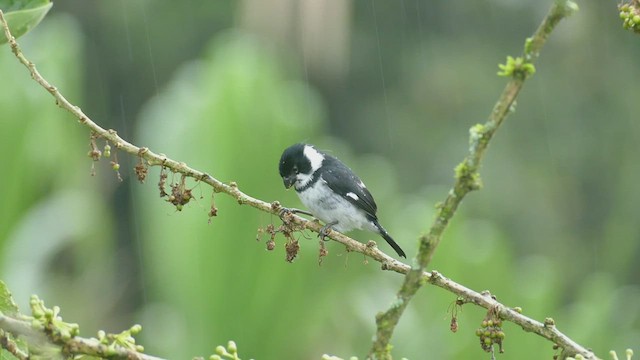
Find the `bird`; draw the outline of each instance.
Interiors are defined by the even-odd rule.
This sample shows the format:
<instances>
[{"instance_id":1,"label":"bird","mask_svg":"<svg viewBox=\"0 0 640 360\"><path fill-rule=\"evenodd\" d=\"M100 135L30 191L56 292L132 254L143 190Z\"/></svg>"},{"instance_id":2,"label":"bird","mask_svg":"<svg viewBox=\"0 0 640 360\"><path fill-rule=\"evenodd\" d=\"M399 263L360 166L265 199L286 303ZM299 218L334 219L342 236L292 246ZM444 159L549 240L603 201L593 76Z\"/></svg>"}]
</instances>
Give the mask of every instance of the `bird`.
<instances>
[{"instance_id":1,"label":"bird","mask_svg":"<svg viewBox=\"0 0 640 360\"><path fill-rule=\"evenodd\" d=\"M287 147L283 152L279 164L279 173L286 189L293 187L302 202L311 212L294 209L289 210L310 215L326 223L321 229L318 236L323 240L331 229L343 233L356 229L366 230L379 234L400 256L406 258L406 254L379 222L377 215L377 206L373 197L363 182L353 171L337 158L309 144L299 143Z\"/></svg>"}]
</instances>

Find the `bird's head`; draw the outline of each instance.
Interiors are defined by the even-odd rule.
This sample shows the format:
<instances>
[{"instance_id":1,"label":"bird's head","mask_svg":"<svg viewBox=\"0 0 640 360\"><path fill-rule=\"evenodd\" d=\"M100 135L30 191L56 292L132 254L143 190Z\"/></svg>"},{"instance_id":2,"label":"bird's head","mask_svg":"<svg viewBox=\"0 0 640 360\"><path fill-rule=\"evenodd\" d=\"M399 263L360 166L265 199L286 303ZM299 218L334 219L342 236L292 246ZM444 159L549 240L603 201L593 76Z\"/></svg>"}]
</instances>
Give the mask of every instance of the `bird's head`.
<instances>
[{"instance_id":1,"label":"bird's head","mask_svg":"<svg viewBox=\"0 0 640 360\"><path fill-rule=\"evenodd\" d=\"M322 165L324 159L324 155L312 146L307 144L295 144L284 150L279 163L279 172L285 187L289 188L293 185L297 190L308 184L312 179L314 174Z\"/></svg>"}]
</instances>

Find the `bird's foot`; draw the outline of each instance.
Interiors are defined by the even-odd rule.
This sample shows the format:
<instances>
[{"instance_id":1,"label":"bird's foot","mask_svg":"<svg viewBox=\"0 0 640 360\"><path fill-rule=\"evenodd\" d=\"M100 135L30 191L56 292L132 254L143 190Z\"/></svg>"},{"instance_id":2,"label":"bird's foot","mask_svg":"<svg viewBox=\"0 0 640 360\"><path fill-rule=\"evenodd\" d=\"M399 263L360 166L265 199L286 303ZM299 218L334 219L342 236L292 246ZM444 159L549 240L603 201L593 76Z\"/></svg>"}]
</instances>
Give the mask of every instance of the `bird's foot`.
<instances>
[{"instance_id":1,"label":"bird's foot","mask_svg":"<svg viewBox=\"0 0 640 360\"><path fill-rule=\"evenodd\" d=\"M284 207L280 207L280 209L278 211L278 216L282 219L286 214L293 213L291 210L291 209Z\"/></svg>"},{"instance_id":2,"label":"bird's foot","mask_svg":"<svg viewBox=\"0 0 640 360\"><path fill-rule=\"evenodd\" d=\"M302 214L310 216L314 216L311 213L306 211L294 208L291 208L281 207L278 214L281 219L285 214L289 213L294 214Z\"/></svg>"},{"instance_id":3,"label":"bird's foot","mask_svg":"<svg viewBox=\"0 0 640 360\"><path fill-rule=\"evenodd\" d=\"M326 238L333 229L331 227L337 224L337 220L336 222L334 222L326 224L322 227L321 228L318 234L318 236L321 240L325 241L329 241Z\"/></svg>"}]
</instances>

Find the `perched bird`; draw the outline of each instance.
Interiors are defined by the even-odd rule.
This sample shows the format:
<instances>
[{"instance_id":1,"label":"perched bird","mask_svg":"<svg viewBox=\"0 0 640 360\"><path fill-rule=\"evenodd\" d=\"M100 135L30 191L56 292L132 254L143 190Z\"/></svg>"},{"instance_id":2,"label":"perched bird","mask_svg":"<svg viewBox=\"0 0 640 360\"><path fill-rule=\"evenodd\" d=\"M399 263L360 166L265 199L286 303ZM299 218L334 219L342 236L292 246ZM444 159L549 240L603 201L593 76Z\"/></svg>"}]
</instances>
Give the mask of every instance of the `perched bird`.
<instances>
[{"instance_id":1,"label":"perched bird","mask_svg":"<svg viewBox=\"0 0 640 360\"><path fill-rule=\"evenodd\" d=\"M287 189L293 186L302 202L310 211L313 216L325 223L319 234L321 238L325 237L330 228L340 232L347 232L355 229L366 230L380 234L399 255L406 258L405 253L380 224L376 216L377 206L372 196L364 184L356 174L337 158L319 150L309 144L295 144L284 150L279 163L279 172Z\"/></svg>"}]
</instances>

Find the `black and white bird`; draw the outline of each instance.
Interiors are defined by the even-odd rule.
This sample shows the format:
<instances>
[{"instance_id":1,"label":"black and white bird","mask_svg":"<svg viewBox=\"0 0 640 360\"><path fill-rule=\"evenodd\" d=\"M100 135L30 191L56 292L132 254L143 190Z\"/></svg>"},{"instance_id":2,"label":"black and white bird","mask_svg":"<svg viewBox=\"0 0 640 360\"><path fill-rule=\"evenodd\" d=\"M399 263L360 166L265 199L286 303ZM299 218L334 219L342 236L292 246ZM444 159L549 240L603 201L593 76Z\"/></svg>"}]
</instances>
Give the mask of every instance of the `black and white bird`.
<instances>
[{"instance_id":1,"label":"black and white bird","mask_svg":"<svg viewBox=\"0 0 640 360\"><path fill-rule=\"evenodd\" d=\"M320 237L324 238L330 228L340 232L347 232L355 229L366 230L380 234L399 255L406 258L405 253L380 224L376 216L377 206L371 194L365 185L355 173L337 158L319 150L309 144L295 144L284 150L279 163L279 172L286 188L294 187L301 201L310 211L313 216L325 223L320 233Z\"/></svg>"}]
</instances>

